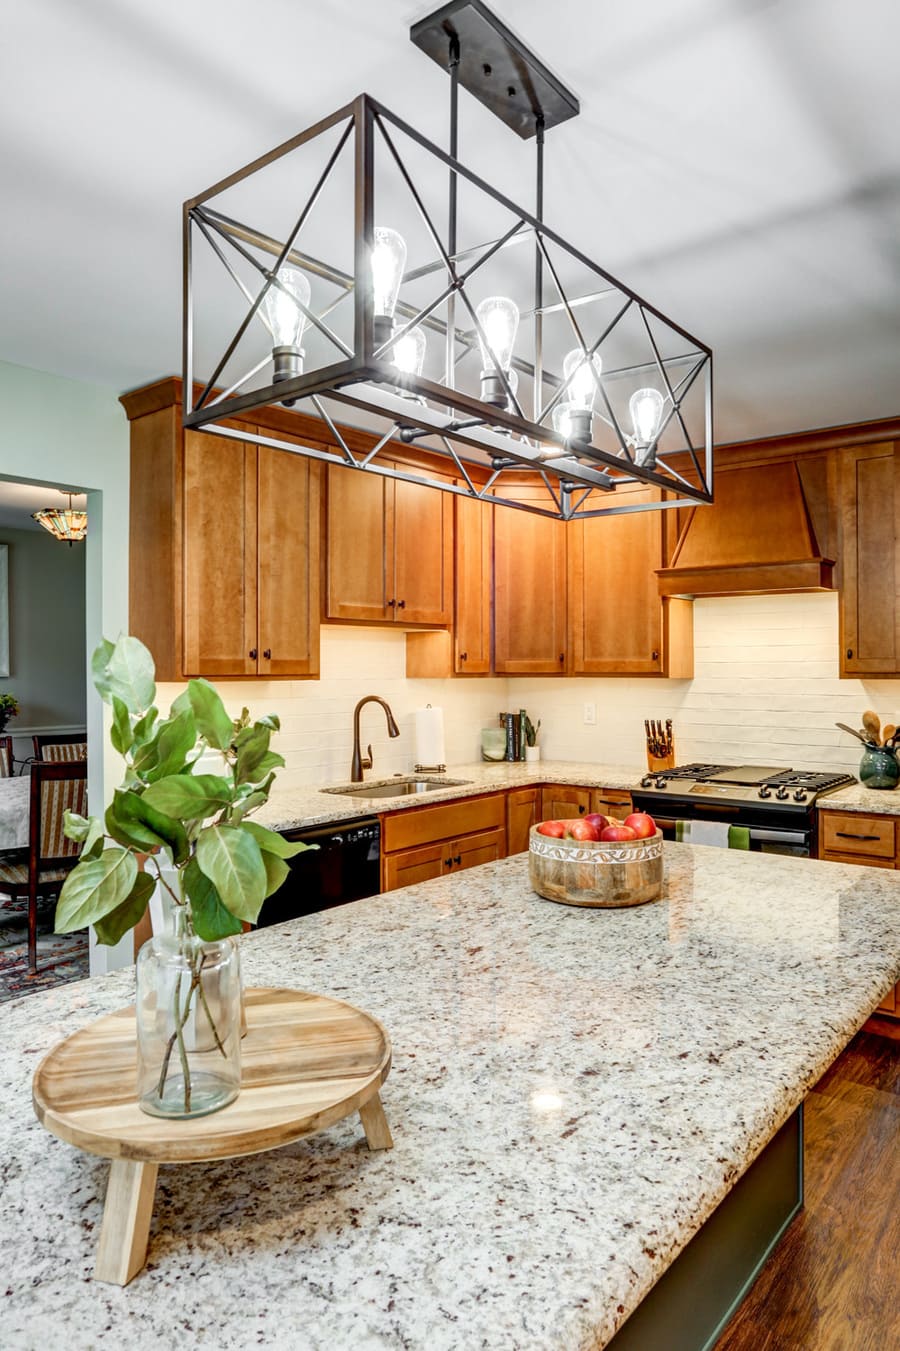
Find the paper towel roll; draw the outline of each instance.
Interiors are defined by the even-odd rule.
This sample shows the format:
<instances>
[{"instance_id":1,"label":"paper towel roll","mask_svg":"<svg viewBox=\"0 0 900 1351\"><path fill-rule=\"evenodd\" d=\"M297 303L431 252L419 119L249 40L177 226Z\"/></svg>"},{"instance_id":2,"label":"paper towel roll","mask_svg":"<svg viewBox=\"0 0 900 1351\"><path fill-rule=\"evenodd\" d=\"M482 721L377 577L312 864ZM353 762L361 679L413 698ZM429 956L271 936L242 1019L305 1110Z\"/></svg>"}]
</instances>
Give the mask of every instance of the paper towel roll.
<instances>
[{"instance_id":1,"label":"paper towel roll","mask_svg":"<svg viewBox=\"0 0 900 1351\"><path fill-rule=\"evenodd\" d=\"M415 710L415 763L417 767L435 768L446 764L445 751L443 717L443 710L429 705L425 708Z\"/></svg>"}]
</instances>

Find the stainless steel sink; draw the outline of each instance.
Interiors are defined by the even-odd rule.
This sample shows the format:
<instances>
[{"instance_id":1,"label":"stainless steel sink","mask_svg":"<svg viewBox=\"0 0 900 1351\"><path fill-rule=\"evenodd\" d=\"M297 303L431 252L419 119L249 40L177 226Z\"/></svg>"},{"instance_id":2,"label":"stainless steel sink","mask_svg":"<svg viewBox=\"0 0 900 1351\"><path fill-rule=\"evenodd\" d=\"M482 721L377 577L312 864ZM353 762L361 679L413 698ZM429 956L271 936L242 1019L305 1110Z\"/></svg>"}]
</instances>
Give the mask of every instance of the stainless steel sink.
<instances>
[{"instance_id":1,"label":"stainless steel sink","mask_svg":"<svg viewBox=\"0 0 900 1351\"><path fill-rule=\"evenodd\" d=\"M393 779L369 783L351 784L321 789L321 792L336 795L369 798L387 798L422 794L456 786L467 786L473 781L449 779L435 779L418 776L398 776Z\"/></svg>"}]
</instances>

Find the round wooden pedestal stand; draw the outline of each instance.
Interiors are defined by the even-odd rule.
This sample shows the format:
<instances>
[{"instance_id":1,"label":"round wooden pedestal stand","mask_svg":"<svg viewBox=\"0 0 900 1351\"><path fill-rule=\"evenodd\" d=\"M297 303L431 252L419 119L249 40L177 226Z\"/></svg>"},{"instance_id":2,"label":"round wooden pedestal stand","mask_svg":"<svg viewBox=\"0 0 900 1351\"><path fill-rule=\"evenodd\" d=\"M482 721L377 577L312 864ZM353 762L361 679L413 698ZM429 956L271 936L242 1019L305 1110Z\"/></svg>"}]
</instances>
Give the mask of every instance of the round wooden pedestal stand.
<instances>
[{"instance_id":1,"label":"round wooden pedestal stand","mask_svg":"<svg viewBox=\"0 0 900 1351\"><path fill-rule=\"evenodd\" d=\"M158 1165L224 1159L267 1151L317 1132L358 1111L370 1149L390 1149L393 1143L378 1092L391 1067L391 1043L381 1023L347 1003L300 991L260 988L244 991L248 1030L242 1042L241 1092L234 1103L208 1116L181 1121L149 1117L137 1105L134 1007L125 1008L72 1035L48 1053L35 1072L32 1099L38 1119L51 1133L83 1150L112 1160L94 1274L96 1279L125 1286L144 1266Z\"/></svg>"}]
</instances>

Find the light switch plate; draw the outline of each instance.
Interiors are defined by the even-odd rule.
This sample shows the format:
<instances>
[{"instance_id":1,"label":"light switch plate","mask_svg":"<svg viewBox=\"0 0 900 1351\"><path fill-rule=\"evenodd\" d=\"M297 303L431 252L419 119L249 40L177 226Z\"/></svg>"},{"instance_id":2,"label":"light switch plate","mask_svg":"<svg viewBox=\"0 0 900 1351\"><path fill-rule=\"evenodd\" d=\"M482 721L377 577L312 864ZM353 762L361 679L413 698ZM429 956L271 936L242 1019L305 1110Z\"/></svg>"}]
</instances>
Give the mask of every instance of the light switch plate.
<instances>
[{"instance_id":1,"label":"light switch plate","mask_svg":"<svg viewBox=\"0 0 900 1351\"><path fill-rule=\"evenodd\" d=\"M589 725L596 725L596 704L593 702L585 702L583 720L584 724Z\"/></svg>"}]
</instances>

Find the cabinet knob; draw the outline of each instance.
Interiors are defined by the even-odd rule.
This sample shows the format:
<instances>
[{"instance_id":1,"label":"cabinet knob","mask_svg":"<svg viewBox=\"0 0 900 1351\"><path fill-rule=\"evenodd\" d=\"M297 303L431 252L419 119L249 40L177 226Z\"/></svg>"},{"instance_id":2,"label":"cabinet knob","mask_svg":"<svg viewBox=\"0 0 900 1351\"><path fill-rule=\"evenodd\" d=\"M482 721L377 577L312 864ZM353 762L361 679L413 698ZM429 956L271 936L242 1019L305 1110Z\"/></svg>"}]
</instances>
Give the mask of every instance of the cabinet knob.
<instances>
[{"instance_id":1,"label":"cabinet knob","mask_svg":"<svg viewBox=\"0 0 900 1351\"><path fill-rule=\"evenodd\" d=\"M249 658L255 661L258 655L256 647L249 651Z\"/></svg>"},{"instance_id":2,"label":"cabinet knob","mask_svg":"<svg viewBox=\"0 0 900 1351\"><path fill-rule=\"evenodd\" d=\"M659 660L659 650L653 650L651 654L651 658L654 662Z\"/></svg>"},{"instance_id":3,"label":"cabinet knob","mask_svg":"<svg viewBox=\"0 0 900 1351\"><path fill-rule=\"evenodd\" d=\"M453 861L454 864L459 865L461 861L461 855L457 854L459 855L454 856Z\"/></svg>"},{"instance_id":4,"label":"cabinet knob","mask_svg":"<svg viewBox=\"0 0 900 1351\"><path fill-rule=\"evenodd\" d=\"M449 857L444 860L445 866L449 868L453 866L453 857Z\"/></svg>"},{"instance_id":5,"label":"cabinet knob","mask_svg":"<svg viewBox=\"0 0 900 1351\"><path fill-rule=\"evenodd\" d=\"M846 655L848 660L853 658L853 650L851 649L847 649Z\"/></svg>"},{"instance_id":6,"label":"cabinet knob","mask_svg":"<svg viewBox=\"0 0 900 1351\"><path fill-rule=\"evenodd\" d=\"M584 814L585 812L585 806L582 804L580 804L578 810L579 810L579 814Z\"/></svg>"},{"instance_id":7,"label":"cabinet knob","mask_svg":"<svg viewBox=\"0 0 900 1351\"><path fill-rule=\"evenodd\" d=\"M391 608L395 607L397 603L396 599L392 598L387 601L387 607Z\"/></svg>"},{"instance_id":8,"label":"cabinet knob","mask_svg":"<svg viewBox=\"0 0 900 1351\"><path fill-rule=\"evenodd\" d=\"M266 648L263 652L263 658L266 660L270 660L272 655L271 649Z\"/></svg>"},{"instance_id":9,"label":"cabinet knob","mask_svg":"<svg viewBox=\"0 0 900 1351\"><path fill-rule=\"evenodd\" d=\"M468 656L467 652L462 652L460 655L460 660L464 662L467 660L467 656Z\"/></svg>"},{"instance_id":10,"label":"cabinet knob","mask_svg":"<svg viewBox=\"0 0 900 1351\"><path fill-rule=\"evenodd\" d=\"M401 609L406 607L406 601L402 599L397 602L397 608Z\"/></svg>"},{"instance_id":11,"label":"cabinet knob","mask_svg":"<svg viewBox=\"0 0 900 1351\"><path fill-rule=\"evenodd\" d=\"M563 664L565 660L565 654L560 652L559 657L559 664Z\"/></svg>"}]
</instances>

